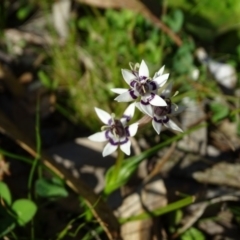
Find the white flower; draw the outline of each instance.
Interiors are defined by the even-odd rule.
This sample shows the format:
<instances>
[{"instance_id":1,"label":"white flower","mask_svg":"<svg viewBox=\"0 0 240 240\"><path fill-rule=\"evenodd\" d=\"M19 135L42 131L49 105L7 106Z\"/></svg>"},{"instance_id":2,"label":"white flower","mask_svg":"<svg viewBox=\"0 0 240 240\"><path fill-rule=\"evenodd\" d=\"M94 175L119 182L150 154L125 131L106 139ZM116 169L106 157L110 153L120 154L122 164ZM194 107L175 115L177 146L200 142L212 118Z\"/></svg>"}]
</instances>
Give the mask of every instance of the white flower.
<instances>
[{"instance_id":1,"label":"white flower","mask_svg":"<svg viewBox=\"0 0 240 240\"><path fill-rule=\"evenodd\" d=\"M115 119L113 115L112 116L108 113L105 111L98 108L94 108L98 116L102 122L107 125L102 127L102 131L94 134L88 137L90 140L99 142L108 141L108 142L104 148L102 153L103 157L109 155L115 151L119 147L125 154L130 155L130 151L131 143L129 139L129 137L131 137L135 135L137 131L138 127L138 123L135 123L128 126L127 124L133 116L134 115L135 107L134 103L128 106L123 115L120 119Z\"/></svg>"},{"instance_id":2,"label":"white flower","mask_svg":"<svg viewBox=\"0 0 240 240\"><path fill-rule=\"evenodd\" d=\"M166 101L167 105L168 106L152 106L152 115L148 114L152 119L152 125L155 130L159 135L160 133L163 125L174 130L182 132L184 131L174 123L175 122L170 119L170 117L175 116L183 111L186 108L183 106L178 106L172 103L170 97L172 88L172 84L169 84L167 87L160 95ZM143 110L141 105L137 103L136 105L139 109L140 110L145 113L145 111Z\"/></svg>"},{"instance_id":3,"label":"white flower","mask_svg":"<svg viewBox=\"0 0 240 240\"><path fill-rule=\"evenodd\" d=\"M136 64L134 68L131 65L131 70L122 69L122 73L123 77L126 82L130 87L130 89L125 89L119 88L111 89L114 93L121 94L114 99L119 102L128 102L136 99L140 96L140 104L142 108L146 113L150 114L152 113L152 109L151 105L156 106L165 106L167 105L163 98L157 95L157 90L165 84L170 74L163 74L164 68L163 66L154 76L152 80L149 76L149 71L146 64L143 59L138 69Z\"/></svg>"}]
</instances>

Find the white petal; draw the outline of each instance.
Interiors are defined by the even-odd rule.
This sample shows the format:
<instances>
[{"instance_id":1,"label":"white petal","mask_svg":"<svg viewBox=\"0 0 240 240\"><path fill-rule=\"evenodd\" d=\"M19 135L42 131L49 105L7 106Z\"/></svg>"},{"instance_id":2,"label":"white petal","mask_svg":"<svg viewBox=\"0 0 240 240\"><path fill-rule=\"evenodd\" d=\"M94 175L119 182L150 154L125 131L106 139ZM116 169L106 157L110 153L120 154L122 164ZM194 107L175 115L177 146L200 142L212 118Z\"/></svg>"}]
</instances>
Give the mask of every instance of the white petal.
<instances>
[{"instance_id":1,"label":"white petal","mask_svg":"<svg viewBox=\"0 0 240 240\"><path fill-rule=\"evenodd\" d=\"M117 150L118 146L116 145L112 145L111 143L107 143L107 144L104 148L102 153L103 157L104 157L111 154L115 151Z\"/></svg>"},{"instance_id":2,"label":"white petal","mask_svg":"<svg viewBox=\"0 0 240 240\"><path fill-rule=\"evenodd\" d=\"M135 124L131 124L128 128L129 133L131 137L135 135L137 133L138 127L138 123L133 123Z\"/></svg>"},{"instance_id":3,"label":"white petal","mask_svg":"<svg viewBox=\"0 0 240 240\"><path fill-rule=\"evenodd\" d=\"M179 127L170 119L165 125L169 128L170 128L177 131L183 132L183 130Z\"/></svg>"},{"instance_id":4,"label":"white petal","mask_svg":"<svg viewBox=\"0 0 240 240\"><path fill-rule=\"evenodd\" d=\"M104 124L108 124L110 119L112 118L110 114L103 110L95 107L95 110L97 114L100 119Z\"/></svg>"},{"instance_id":5,"label":"white petal","mask_svg":"<svg viewBox=\"0 0 240 240\"><path fill-rule=\"evenodd\" d=\"M169 76L169 74L166 74L159 76L153 80L153 81L157 83L158 87L162 87L166 82Z\"/></svg>"},{"instance_id":6,"label":"white petal","mask_svg":"<svg viewBox=\"0 0 240 240\"><path fill-rule=\"evenodd\" d=\"M136 78L136 77L131 71L124 69L120 70L122 71L122 74L124 79L128 85L129 85L132 80Z\"/></svg>"},{"instance_id":7,"label":"white petal","mask_svg":"<svg viewBox=\"0 0 240 240\"><path fill-rule=\"evenodd\" d=\"M119 94L121 94L128 91L128 89L118 88L114 88L110 90L113 92Z\"/></svg>"},{"instance_id":8,"label":"white petal","mask_svg":"<svg viewBox=\"0 0 240 240\"><path fill-rule=\"evenodd\" d=\"M165 88L161 94L162 95L166 97L167 98L169 98L171 94L173 83L171 83L173 82L169 83L167 87Z\"/></svg>"},{"instance_id":9,"label":"white petal","mask_svg":"<svg viewBox=\"0 0 240 240\"><path fill-rule=\"evenodd\" d=\"M152 100L150 100L150 104L156 106L167 106L167 105L164 99L159 96L155 94Z\"/></svg>"},{"instance_id":10,"label":"white petal","mask_svg":"<svg viewBox=\"0 0 240 240\"><path fill-rule=\"evenodd\" d=\"M157 122L153 120L152 121L152 125L155 130L158 134L160 134L162 126L162 124Z\"/></svg>"},{"instance_id":11,"label":"white petal","mask_svg":"<svg viewBox=\"0 0 240 240\"><path fill-rule=\"evenodd\" d=\"M164 71L165 68L165 64L164 67L163 65L157 73L158 76L162 75Z\"/></svg>"},{"instance_id":12,"label":"white petal","mask_svg":"<svg viewBox=\"0 0 240 240\"><path fill-rule=\"evenodd\" d=\"M135 102L135 106L142 112L143 112L141 107L140 102Z\"/></svg>"},{"instance_id":13,"label":"white petal","mask_svg":"<svg viewBox=\"0 0 240 240\"><path fill-rule=\"evenodd\" d=\"M126 143L120 145L120 149L127 155L130 155L130 151L131 143L129 139Z\"/></svg>"},{"instance_id":14,"label":"white petal","mask_svg":"<svg viewBox=\"0 0 240 240\"><path fill-rule=\"evenodd\" d=\"M147 66L144 60L143 59L140 65L139 72L139 76L144 76L148 77L149 75L149 71Z\"/></svg>"},{"instance_id":15,"label":"white petal","mask_svg":"<svg viewBox=\"0 0 240 240\"><path fill-rule=\"evenodd\" d=\"M134 100L134 99L131 95L129 91L128 91L126 92L125 92L120 95L113 100L115 100L119 102L128 102ZM137 97L139 94L135 91L134 92L134 93Z\"/></svg>"},{"instance_id":16,"label":"white petal","mask_svg":"<svg viewBox=\"0 0 240 240\"><path fill-rule=\"evenodd\" d=\"M107 141L107 139L105 133L107 131L101 131L103 132L98 132L88 137L88 139L93 140L91 141L102 142Z\"/></svg>"},{"instance_id":17,"label":"white petal","mask_svg":"<svg viewBox=\"0 0 240 240\"><path fill-rule=\"evenodd\" d=\"M162 66L159 71L155 73L153 79L154 79L162 75L164 71L165 66Z\"/></svg>"},{"instance_id":18,"label":"white petal","mask_svg":"<svg viewBox=\"0 0 240 240\"><path fill-rule=\"evenodd\" d=\"M142 112L150 116L151 117L153 117L153 107L149 104L145 105L141 103L140 104L140 105Z\"/></svg>"},{"instance_id":19,"label":"white petal","mask_svg":"<svg viewBox=\"0 0 240 240\"><path fill-rule=\"evenodd\" d=\"M135 103L131 103L133 104L130 104L124 112L123 115L126 116L130 117L131 119L134 115L135 109Z\"/></svg>"}]
</instances>

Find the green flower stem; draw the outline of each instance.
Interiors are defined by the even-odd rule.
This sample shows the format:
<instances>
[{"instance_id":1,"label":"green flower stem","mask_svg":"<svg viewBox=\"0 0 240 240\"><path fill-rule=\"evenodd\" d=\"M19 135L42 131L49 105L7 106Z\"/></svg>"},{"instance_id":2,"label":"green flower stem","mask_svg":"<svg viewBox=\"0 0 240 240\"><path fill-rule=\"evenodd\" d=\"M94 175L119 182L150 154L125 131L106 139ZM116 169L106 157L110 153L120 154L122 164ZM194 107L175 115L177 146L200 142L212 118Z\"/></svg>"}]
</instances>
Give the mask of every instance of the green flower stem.
<instances>
[{"instance_id":1,"label":"green flower stem","mask_svg":"<svg viewBox=\"0 0 240 240\"><path fill-rule=\"evenodd\" d=\"M122 165L122 162L124 158L124 153L120 150L122 149L118 148L118 154L115 165L114 170L114 180L118 180L117 179L119 175L120 170Z\"/></svg>"}]
</instances>

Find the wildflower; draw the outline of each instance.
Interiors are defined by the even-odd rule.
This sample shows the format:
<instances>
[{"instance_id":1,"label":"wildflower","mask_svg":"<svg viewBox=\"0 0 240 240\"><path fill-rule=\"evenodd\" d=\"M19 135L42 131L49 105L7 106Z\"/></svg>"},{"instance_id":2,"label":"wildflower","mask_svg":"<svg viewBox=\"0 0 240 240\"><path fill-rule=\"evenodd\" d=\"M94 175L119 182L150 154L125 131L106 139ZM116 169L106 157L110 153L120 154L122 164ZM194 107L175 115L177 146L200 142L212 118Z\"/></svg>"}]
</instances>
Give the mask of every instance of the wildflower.
<instances>
[{"instance_id":1,"label":"wildflower","mask_svg":"<svg viewBox=\"0 0 240 240\"><path fill-rule=\"evenodd\" d=\"M115 151L119 147L125 154L130 155L130 151L131 143L129 139L129 137L131 137L135 135L137 131L138 127L138 123L133 123L135 124L128 125L129 120L130 121L134 114L135 108L135 104L133 103L128 106L123 115L120 119L116 119L114 115L113 114L111 115L105 111L98 108L94 108L98 116L102 122L106 125L101 128L102 131L94 134L90 136L89 137L90 140L100 142L108 141L108 142L104 148L102 153L103 157L109 155Z\"/></svg>"},{"instance_id":2,"label":"wildflower","mask_svg":"<svg viewBox=\"0 0 240 240\"><path fill-rule=\"evenodd\" d=\"M152 118L152 125L155 131L159 134L160 134L163 125L174 130L182 132L184 131L179 127L178 127L176 123L170 119L173 116L175 116L183 111L186 108L183 106L178 106L172 103L170 97L172 89L172 84L169 84L167 87L160 95L166 101L167 105L168 106L152 106L152 115L148 115ZM136 104L137 107L143 112L144 112L140 104Z\"/></svg>"},{"instance_id":3,"label":"wildflower","mask_svg":"<svg viewBox=\"0 0 240 240\"><path fill-rule=\"evenodd\" d=\"M119 88L111 89L114 93L121 94L114 99L119 102L128 102L136 99L140 96L140 103L141 107L147 114L151 114L152 109L150 105L157 106L167 106L167 105L163 98L157 95L157 90L165 84L170 74L163 74L164 68L163 66L154 76L152 80L149 76L149 71L146 63L142 60L141 65L137 64L133 68L130 64L131 70L122 69L122 73L123 77L126 82L130 87L130 89L125 89Z\"/></svg>"}]
</instances>

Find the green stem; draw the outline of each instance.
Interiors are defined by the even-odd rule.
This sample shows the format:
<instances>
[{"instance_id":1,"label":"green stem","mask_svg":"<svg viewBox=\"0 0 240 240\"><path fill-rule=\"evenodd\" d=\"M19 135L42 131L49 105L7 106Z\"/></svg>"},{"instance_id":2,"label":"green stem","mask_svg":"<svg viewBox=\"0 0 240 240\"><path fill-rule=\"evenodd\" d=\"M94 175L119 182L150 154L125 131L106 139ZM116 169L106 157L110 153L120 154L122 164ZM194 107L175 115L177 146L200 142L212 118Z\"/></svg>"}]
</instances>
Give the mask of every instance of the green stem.
<instances>
[{"instance_id":1,"label":"green stem","mask_svg":"<svg viewBox=\"0 0 240 240\"><path fill-rule=\"evenodd\" d=\"M36 127L35 125L36 133L36 156L32 164L32 165L29 176L28 183L28 198L32 200L32 196L31 191L33 184L33 180L34 174L38 164L41 157L41 145L40 126L40 106L39 102L40 102L38 97L37 101L36 112ZM32 218L31 223L31 240L34 240L35 236L34 221Z\"/></svg>"},{"instance_id":2,"label":"green stem","mask_svg":"<svg viewBox=\"0 0 240 240\"><path fill-rule=\"evenodd\" d=\"M114 172L114 177L116 180L119 174L119 172L121 168L123 159L124 159L124 154L120 149L119 147L118 150L118 154L115 165Z\"/></svg>"},{"instance_id":3,"label":"green stem","mask_svg":"<svg viewBox=\"0 0 240 240\"><path fill-rule=\"evenodd\" d=\"M22 161L29 164L32 164L32 159L22 156L17 155L9 152L1 148L0 149L0 153L3 154L3 155L8 157L11 158Z\"/></svg>"},{"instance_id":4,"label":"green stem","mask_svg":"<svg viewBox=\"0 0 240 240\"><path fill-rule=\"evenodd\" d=\"M36 115L36 156L34 160L33 161L29 176L28 183L28 195L29 199L32 199L31 189L33 184L33 178L35 170L40 159L41 142L40 133L40 125L39 108L39 98L37 102Z\"/></svg>"}]
</instances>

